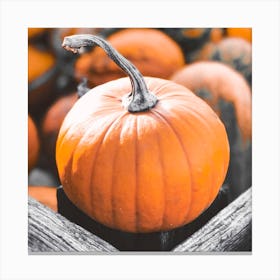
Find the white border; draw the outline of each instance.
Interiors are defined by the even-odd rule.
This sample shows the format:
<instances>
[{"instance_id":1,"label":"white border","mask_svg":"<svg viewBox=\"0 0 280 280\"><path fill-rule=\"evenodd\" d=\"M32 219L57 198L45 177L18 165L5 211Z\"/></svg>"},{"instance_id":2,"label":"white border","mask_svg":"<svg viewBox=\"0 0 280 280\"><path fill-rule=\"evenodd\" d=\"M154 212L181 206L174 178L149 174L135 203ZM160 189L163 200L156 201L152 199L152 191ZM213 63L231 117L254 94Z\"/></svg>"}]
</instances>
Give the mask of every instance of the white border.
<instances>
[{"instance_id":1,"label":"white border","mask_svg":"<svg viewBox=\"0 0 280 280\"><path fill-rule=\"evenodd\" d=\"M280 279L279 236L279 187L279 76L279 1L271 1L142 1L15 1L1 1L1 120L1 168L0 219L1 223L0 244L0 279L110 279L224 279ZM111 256L71 255L29 256L27 250L27 205L26 201L27 169L27 59L27 27L41 27L135 27L187 27L213 27L240 26L253 28L253 255L185 255L135 255Z\"/></svg>"}]
</instances>

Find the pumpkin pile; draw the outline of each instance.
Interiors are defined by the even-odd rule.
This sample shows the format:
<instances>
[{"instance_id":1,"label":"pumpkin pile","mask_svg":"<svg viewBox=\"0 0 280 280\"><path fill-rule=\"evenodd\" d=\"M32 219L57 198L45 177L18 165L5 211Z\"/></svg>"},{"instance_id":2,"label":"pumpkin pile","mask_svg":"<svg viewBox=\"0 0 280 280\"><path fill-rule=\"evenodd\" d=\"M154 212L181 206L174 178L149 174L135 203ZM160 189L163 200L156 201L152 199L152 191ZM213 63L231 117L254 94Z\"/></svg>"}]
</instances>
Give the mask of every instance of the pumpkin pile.
<instances>
[{"instance_id":1,"label":"pumpkin pile","mask_svg":"<svg viewBox=\"0 0 280 280\"><path fill-rule=\"evenodd\" d=\"M181 227L194 221L212 204L222 186L229 185L231 199L237 198L251 183L251 143L252 131L251 108L251 40L245 38L232 28L95 28L85 30L81 28L29 29L28 108L29 136L28 170L30 175L36 169L42 169L57 182L46 187L45 182L29 182L29 195L57 211L56 197L53 190L60 185L71 202L90 218L109 228L132 233L146 233L167 231ZM235 41L247 43L240 47L240 53ZM237 66L232 62L243 56Z\"/></svg>"},{"instance_id":2,"label":"pumpkin pile","mask_svg":"<svg viewBox=\"0 0 280 280\"><path fill-rule=\"evenodd\" d=\"M56 57L54 53L50 48L48 43L48 39L51 31L51 29L37 28L29 28L28 33L28 109L29 113L33 115L37 115L41 111L43 107L49 104L53 100L54 96L54 89L55 83L57 76L58 65Z\"/></svg>"}]
</instances>

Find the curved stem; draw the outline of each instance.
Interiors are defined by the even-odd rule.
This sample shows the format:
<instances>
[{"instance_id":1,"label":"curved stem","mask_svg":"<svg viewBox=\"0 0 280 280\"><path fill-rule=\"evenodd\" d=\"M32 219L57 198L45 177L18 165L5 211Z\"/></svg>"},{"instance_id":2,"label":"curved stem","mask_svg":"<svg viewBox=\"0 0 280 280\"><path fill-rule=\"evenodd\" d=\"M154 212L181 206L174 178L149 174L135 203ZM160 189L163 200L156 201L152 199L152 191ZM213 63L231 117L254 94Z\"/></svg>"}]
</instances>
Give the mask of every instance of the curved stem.
<instances>
[{"instance_id":1,"label":"curved stem","mask_svg":"<svg viewBox=\"0 0 280 280\"><path fill-rule=\"evenodd\" d=\"M123 106L130 112L139 112L147 110L155 106L157 102L156 96L149 91L142 75L135 66L115 50L108 42L101 38L97 36L89 34L83 34L79 35L74 35L65 37L63 42L62 47L69 51L71 51L76 54L81 47L89 47L97 45L102 48L111 59L129 76L132 86L132 92L127 96L123 98Z\"/></svg>"}]
</instances>

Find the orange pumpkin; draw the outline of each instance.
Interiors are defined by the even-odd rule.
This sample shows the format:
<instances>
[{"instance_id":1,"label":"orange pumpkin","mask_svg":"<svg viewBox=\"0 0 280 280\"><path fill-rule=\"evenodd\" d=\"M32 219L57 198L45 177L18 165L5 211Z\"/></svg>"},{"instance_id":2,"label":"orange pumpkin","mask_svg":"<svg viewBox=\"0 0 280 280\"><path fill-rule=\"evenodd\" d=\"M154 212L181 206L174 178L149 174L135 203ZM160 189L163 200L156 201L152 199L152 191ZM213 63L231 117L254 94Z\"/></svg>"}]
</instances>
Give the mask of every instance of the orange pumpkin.
<instances>
[{"instance_id":1,"label":"orange pumpkin","mask_svg":"<svg viewBox=\"0 0 280 280\"><path fill-rule=\"evenodd\" d=\"M40 144L38 135L38 131L36 126L32 118L28 115L28 171L30 171L36 164L38 159L39 153Z\"/></svg>"},{"instance_id":2,"label":"orange pumpkin","mask_svg":"<svg viewBox=\"0 0 280 280\"><path fill-rule=\"evenodd\" d=\"M29 39L32 38L42 35L46 32L47 32L48 29L46 28L28 28L28 37Z\"/></svg>"},{"instance_id":3,"label":"orange pumpkin","mask_svg":"<svg viewBox=\"0 0 280 280\"><path fill-rule=\"evenodd\" d=\"M251 43L252 43L252 28L227 28L226 31L227 36L230 37L237 37L242 38L246 40Z\"/></svg>"},{"instance_id":4,"label":"orange pumpkin","mask_svg":"<svg viewBox=\"0 0 280 280\"><path fill-rule=\"evenodd\" d=\"M44 186L28 186L28 195L33 198L37 200L41 203L48 207L57 212L58 209L57 204L57 200L56 193L57 189L56 187Z\"/></svg>"},{"instance_id":5,"label":"orange pumpkin","mask_svg":"<svg viewBox=\"0 0 280 280\"><path fill-rule=\"evenodd\" d=\"M77 88L77 91L64 96L59 97L50 107L47 111L43 118L41 125L42 144L45 155L51 163L55 163L55 148L56 142L60 127L66 115L78 99L80 97L86 93L89 90L86 85L87 81L85 80L79 84Z\"/></svg>"},{"instance_id":6,"label":"orange pumpkin","mask_svg":"<svg viewBox=\"0 0 280 280\"><path fill-rule=\"evenodd\" d=\"M55 60L54 56L50 53L45 51L42 51L35 47L29 44L28 49L28 83L31 83L37 79L41 76L46 72L53 68L55 64Z\"/></svg>"},{"instance_id":7,"label":"orange pumpkin","mask_svg":"<svg viewBox=\"0 0 280 280\"><path fill-rule=\"evenodd\" d=\"M29 111L35 114L38 111L42 111L42 108L47 106L50 101L53 97L53 89L55 85L55 80L57 72L57 67L55 57L51 52L47 51L40 50L32 45L28 45L28 101Z\"/></svg>"},{"instance_id":8,"label":"orange pumpkin","mask_svg":"<svg viewBox=\"0 0 280 280\"><path fill-rule=\"evenodd\" d=\"M68 112L72 107L78 99L78 94L75 92L68 95L58 98L54 103L47 111L43 118L41 127L43 150L48 159L55 159L55 149L56 141L59 130L64 118Z\"/></svg>"},{"instance_id":9,"label":"orange pumpkin","mask_svg":"<svg viewBox=\"0 0 280 280\"><path fill-rule=\"evenodd\" d=\"M223 39L225 34L225 29L223 28L211 28L210 38L210 42L217 43Z\"/></svg>"},{"instance_id":10,"label":"orange pumpkin","mask_svg":"<svg viewBox=\"0 0 280 280\"><path fill-rule=\"evenodd\" d=\"M130 60L143 74L143 75L163 78L167 78L178 69L184 65L184 57L182 51L176 42L159 30L153 29L124 29L114 33L110 36L107 39L114 48L123 54L123 56ZM117 65L106 56L99 48L94 48L90 53L85 53L78 58L75 67L75 74L77 79L84 77L88 78L89 84L91 87L102 84L108 81L119 78L124 77L125 73L117 67Z\"/></svg>"},{"instance_id":11,"label":"orange pumpkin","mask_svg":"<svg viewBox=\"0 0 280 280\"><path fill-rule=\"evenodd\" d=\"M65 118L60 130L56 147L56 159L60 179L67 197L81 210L94 220L108 227L128 232L152 232L169 230L186 224L198 217L214 200L225 178L229 161L229 145L225 127L211 108L207 104L186 88L167 80L149 77L144 78L134 66L117 52L104 40L96 36L85 35L65 37L63 47L76 52L80 46L100 45L107 53L129 76L109 82L94 88L76 102Z\"/></svg>"}]
</instances>

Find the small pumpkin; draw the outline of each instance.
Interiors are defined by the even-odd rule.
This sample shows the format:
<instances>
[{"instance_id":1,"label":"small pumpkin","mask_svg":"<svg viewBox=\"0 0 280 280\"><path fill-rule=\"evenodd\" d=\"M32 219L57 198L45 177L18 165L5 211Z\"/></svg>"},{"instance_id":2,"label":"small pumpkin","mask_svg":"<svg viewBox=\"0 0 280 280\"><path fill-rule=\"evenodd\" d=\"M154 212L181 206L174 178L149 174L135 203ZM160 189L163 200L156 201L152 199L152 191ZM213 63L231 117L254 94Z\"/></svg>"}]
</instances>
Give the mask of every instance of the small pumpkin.
<instances>
[{"instance_id":1,"label":"small pumpkin","mask_svg":"<svg viewBox=\"0 0 280 280\"><path fill-rule=\"evenodd\" d=\"M226 30L225 32L225 28L211 28L210 37L210 42L217 43L222 40L225 36Z\"/></svg>"},{"instance_id":2,"label":"small pumpkin","mask_svg":"<svg viewBox=\"0 0 280 280\"><path fill-rule=\"evenodd\" d=\"M35 114L39 111L42 111L43 107L47 106L53 97L53 93L55 85L57 70L56 60L54 55L50 52L45 50L41 50L34 46L29 44L28 49L28 103L29 111Z\"/></svg>"},{"instance_id":3,"label":"small pumpkin","mask_svg":"<svg viewBox=\"0 0 280 280\"><path fill-rule=\"evenodd\" d=\"M28 115L28 172L33 168L34 168L37 162L39 155L40 143L39 141L38 130L32 118Z\"/></svg>"},{"instance_id":4,"label":"small pumpkin","mask_svg":"<svg viewBox=\"0 0 280 280\"><path fill-rule=\"evenodd\" d=\"M251 87L252 77L252 47L250 43L244 39L240 38L230 37L226 37L216 44L209 44L200 50L195 56L196 58L191 61L200 60L209 60L218 61L228 65L242 74L245 78Z\"/></svg>"},{"instance_id":5,"label":"small pumpkin","mask_svg":"<svg viewBox=\"0 0 280 280\"><path fill-rule=\"evenodd\" d=\"M196 218L213 202L225 178L229 161L229 145L225 127L209 105L183 86L164 79L142 76L135 66L122 56L107 42L101 38L91 35L77 35L64 38L63 48L76 52L81 47L97 45L102 47L106 52L129 77L111 81L94 88L76 102L65 118L60 130L56 147L56 159L59 176L65 193L72 203L94 220L110 228L128 232L153 232L170 230L188 223Z\"/></svg>"},{"instance_id":6,"label":"small pumpkin","mask_svg":"<svg viewBox=\"0 0 280 280\"><path fill-rule=\"evenodd\" d=\"M57 203L57 199L56 195L57 189L56 187L46 186L28 186L28 195L33 198L37 200L41 203L50 208L54 211L57 212L58 210Z\"/></svg>"},{"instance_id":7,"label":"small pumpkin","mask_svg":"<svg viewBox=\"0 0 280 280\"><path fill-rule=\"evenodd\" d=\"M89 90L87 87L87 82L85 78L78 86L76 91L71 93L64 96L59 97L50 107L46 112L43 118L41 123L42 147L45 155L48 160L55 165L55 148L56 142L60 127L65 117L68 112L73 106L77 100Z\"/></svg>"},{"instance_id":8,"label":"small pumpkin","mask_svg":"<svg viewBox=\"0 0 280 280\"><path fill-rule=\"evenodd\" d=\"M232 68L220 62L210 61L200 61L187 65L173 74L170 78L173 81L186 87L208 103L215 112L220 116L219 100L223 99L233 104L236 111L238 125L240 129L244 145L246 145L247 141L251 141L252 131L252 125L251 90L243 76Z\"/></svg>"},{"instance_id":9,"label":"small pumpkin","mask_svg":"<svg viewBox=\"0 0 280 280\"><path fill-rule=\"evenodd\" d=\"M163 78L167 78L178 69L184 65L184 58L183 53L177 43L161 31L154 29L132 28L118 31L109 36L107 40L115 49L123 54L123 56L130 60L143 74L143 75ZM78 58L75 65L75 75L77 79L84 77L88 79L90 88L91 87L102 84L108 81L119 78L124 77L125 73L98 48L94 48L90 53L85 53Z\"/></svg>"},{"instance_id":10,"label":"small pumpkin","mask_svg":"<svg viewBox=\"0 0 280 280\"><path fill-rule=\"evenodd\" d=\"M46 28L28 28L28 39L32 39L36 37L41 36L46 33L48 29Z\"/></svg>"},{"instance_id":11,"label":"small pumpkin","mask_svg":"<svg viewBox=\"0 0 280 280\"><path fill-rule=\"evenodd\" d=\"M226 35L229 37L237 37L242 38L246 40L251 43L252 43L252 28L226 28Z\"/></svg>"},{"instance_id":12,"label":"small pumpkin","mask_svg":"<svg viewBox=\"0 0 280 280\"><path fill-rule=\"evenodd\" d=\"M231 200L235 198L239 195L246 189L251 186L251 169L252 117L252 104L251 89L243 76L229 66L220 62L208 61L203 61L190 64L175 73L171 78L171 80L186 87L208 103L211 107L219 116L225 125L229 139L231 149L229 170L226 182L230 184L230 190Z\"/></svg>"}]
</instances>

